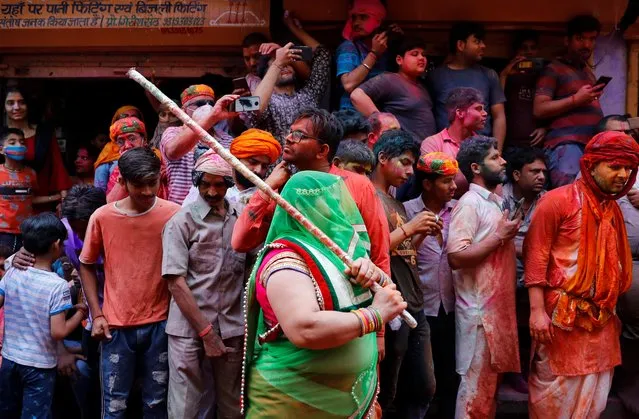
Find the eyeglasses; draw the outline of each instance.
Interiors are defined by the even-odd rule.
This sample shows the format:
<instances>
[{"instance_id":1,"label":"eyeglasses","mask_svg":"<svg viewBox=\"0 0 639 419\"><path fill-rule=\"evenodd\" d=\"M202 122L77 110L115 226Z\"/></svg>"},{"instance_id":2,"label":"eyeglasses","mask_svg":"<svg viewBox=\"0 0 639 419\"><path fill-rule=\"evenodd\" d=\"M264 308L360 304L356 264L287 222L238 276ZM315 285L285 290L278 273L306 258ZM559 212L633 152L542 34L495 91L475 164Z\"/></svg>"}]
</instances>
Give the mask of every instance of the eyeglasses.
<instances>
[{"instance_id":1,"label":"eyeglasses","mask_svg":"<svg viewBox=\"0 0 639 419\"><path fill-rule=\"evenodd\" d=\"M199 100L192 103L187 106L189 108L198 108L207 105L214 106L215 104L216 103L212 100L208 100L202 99L204 100Z\"/></svg>"},{"instance_id":2,"label":"eyeglasses","mask_svg":"<svg viewBox=\"0 0 639 419\"><path fill-rule=\"evenodd\" d=\"M322 139L315 137L309 135L303 132L298 130L293 130L295 131L290 131L287 137L291 142L296 144L303 140L309 139L313 139L318 141L322 143L325 143Z\"/></svg>"}]
</instances>

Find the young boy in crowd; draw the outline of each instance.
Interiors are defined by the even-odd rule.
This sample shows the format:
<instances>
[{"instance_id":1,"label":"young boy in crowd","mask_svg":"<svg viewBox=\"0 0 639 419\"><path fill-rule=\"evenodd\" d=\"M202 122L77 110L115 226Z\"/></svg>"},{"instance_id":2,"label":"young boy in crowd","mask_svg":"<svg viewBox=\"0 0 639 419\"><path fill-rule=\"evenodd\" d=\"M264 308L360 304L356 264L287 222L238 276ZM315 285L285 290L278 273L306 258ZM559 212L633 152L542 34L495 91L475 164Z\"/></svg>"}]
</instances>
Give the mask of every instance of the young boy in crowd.
<instances>
[{"instance_id":1,"label":"young boy in crowd","mask_svg":"<svg viewBox=\"0 0 639 419\"><path fill-rule=\"evenodd\" d=\"M169 290L161 274L162 250L162 231L166 223L181 207L176 204L156 197L160 184L161 161L148 147L136 147L121 155L118 164L121 176L119 183L127 198L102 206L92 214L88 224L80 257L80 273L83 289L92 314L92 338L101 341L100 376L102 380L102 394L103 418L121 418L126 416L128 396L136 381L141 382L144 417L166 417L166 404L168 377L168 340L165 330L169 307ZM104 301L100 304L96 265L104 258Z\"/></svg>"},{"instance_id":2,"label":"young boy in crowd","mask_svg":"<svg viewBox=\"0 0 639 419\"><path fill-rule=\"evenodd\" d=\"M22 417L49 418L56 376L57 354L57 341L62 340L78 326L88 313L86 306L81 304L75 306L77 312L66 320L66 310L73 308L68 284L51 270L52 263L61 256L64 242L67 236L66 228L53 213L44 213L24 220L20 228L26 250L35 255L35 265L26 271L9 268L0 282L0 307L5 306L6 328L6 337L2 351L3 361L0 370L0 417L13 417L22 401Z\"/></svg>"},{"instance_id":3,"label":"young boy in crowd","mask_svg":"<svg viewBox=\"0 0 639 419\"><path fill-rule=\"evenodd\" d=\"M374 164L374 156L372 151L363 142L356 140L343 140L338 147L335 157L333 159L333 165L341 169L367 176L371 175Z\"/></svg>"},{"instance_id":4,"label":"young boy in crowd","mask_svg":"<svg viewBox=\"0 0 639 419\"><path fill-rule=\"evenodd\" d=\"M0 244L8 246L15 253L22 245L22 238L20 234L20 223L32 215L32 204L49 203L60 199L60 195L33 197L37 188L36 173L33 169L24 165L23 161L27 151L24 134L22 130L14 128L4 128L0 134L0 144L2 148L1 152L5 158L5 162L0 167Z\"/></svg>"}]
</instances>

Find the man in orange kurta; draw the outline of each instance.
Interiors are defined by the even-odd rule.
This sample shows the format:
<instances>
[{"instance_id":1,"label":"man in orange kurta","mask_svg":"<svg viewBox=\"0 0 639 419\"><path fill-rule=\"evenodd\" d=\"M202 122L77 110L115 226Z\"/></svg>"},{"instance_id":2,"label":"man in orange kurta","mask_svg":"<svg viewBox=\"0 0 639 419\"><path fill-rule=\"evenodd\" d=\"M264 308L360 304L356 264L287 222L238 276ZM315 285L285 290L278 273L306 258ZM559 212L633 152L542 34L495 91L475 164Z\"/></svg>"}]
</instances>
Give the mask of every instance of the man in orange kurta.
<instances>
[{"instance_id":1,"label":"man in orange kurta","mask_svg":"<svg viewBox=\"0 0 639 419\"><path fill-rule=\"evenodd\" d=\"M623 133L608 131L597 135L588 143L581 161L582 178L569 185L550 191L541 198L524 242L525 283L529 290L531 308L530 327L533 340L533 357L529 382L529 409L531 418L597 418L605 408L612 380L613 368L621 362L619 341L620 323L615 313L618 296L629 289L632 277L632 261L622 214L615 200L626 194L634 184L639 162L639 145L629 136Z\"/></svg>"}]
</instances>

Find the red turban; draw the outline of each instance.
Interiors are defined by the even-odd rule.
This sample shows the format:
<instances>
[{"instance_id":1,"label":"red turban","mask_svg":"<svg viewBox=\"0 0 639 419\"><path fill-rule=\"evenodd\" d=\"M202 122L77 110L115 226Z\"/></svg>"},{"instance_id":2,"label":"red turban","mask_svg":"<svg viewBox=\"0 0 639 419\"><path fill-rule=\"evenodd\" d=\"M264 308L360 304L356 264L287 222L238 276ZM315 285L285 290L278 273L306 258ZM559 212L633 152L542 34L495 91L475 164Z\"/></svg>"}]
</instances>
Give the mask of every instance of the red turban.
<instances>
[{"instance_id":1,"label":"red turban","mask_svg":"<svg viewBox=\"0 0 639 419\"><path fill-rule=\"evenodd\" d=\"M635 140L630 136L624 133L615 131L606 131L593 137L587 145L581 160L581 171L583 179L597 197L602 200L606 199L611 200L615 200L625 195L634 185L637 175L637 167L639 164L639 146ZM599 188L590 174L591 169L598 163L603 161L624 166L629 166L633 168L632 173L625 187L619 194L613 195L604 194Z\"/></svg>"},{"instance_id":2,"label":"red turban","mask_svg":"<svg viewBox=\"0 0 639 419\"><path fill-rule=\"evenodd\" d=\"M281 154L282 150L281 144L269 132L253 128L246 131L232 141L230 145L230 151L237 159L243 159L255 156L264 155L269 157L271 163L275 162Z\"/></svg>"},{"instance_id":3,"label":"red turban","mask_svg":"<svg viewBox=\"0 0 639 419\"><path fill-rule=\"evenodd\" d=\"M369 18L364 29L369 33L371 33L380 26L383 20L386 16L386 10L383 4L378 0L354 0L353 5L348 14L348 20L343 30L342 34L345 39L352 41L353 37L352 28L352 16L356 14L365 14L369 16Z\"/></svg>"},{"instance_id":4,"label":"red turban","mask_svg":"<svg viewBox=\"0 0 639 419\"><path fill-rule=\"evenodd\" d=\"M200 96L206 96L215 99L215 95L214 90L210 87L206 85L201 84L199 85L194 85L190 86L184 90L181 94L181 101L182 107L188 102L194 98Z\"/></svg>"}]
</instances>

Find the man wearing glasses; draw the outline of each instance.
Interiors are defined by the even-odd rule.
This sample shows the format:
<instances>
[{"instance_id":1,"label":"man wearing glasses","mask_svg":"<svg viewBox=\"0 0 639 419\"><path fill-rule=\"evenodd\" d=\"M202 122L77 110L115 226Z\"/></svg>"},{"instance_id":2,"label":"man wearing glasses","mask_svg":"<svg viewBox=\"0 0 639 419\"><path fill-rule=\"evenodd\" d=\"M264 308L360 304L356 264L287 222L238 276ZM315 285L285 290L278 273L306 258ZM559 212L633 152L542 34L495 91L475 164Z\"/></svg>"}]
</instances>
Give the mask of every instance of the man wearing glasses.
<instances>
[{"instance_id":1,"label":"man wearing glasses","mask_svg":"<svg viewBox=\"0 0 639 419\"><path fill-rule=\"evenodd\" d=\"M194 158L193 151L199 140L198 136L189 128L185 126L167 128L163 134L160 144L160 150L163 158L167 164L168 187L169 191L168 200L181 205L189 192L192 182L192 172L194 164ZM229 104L240 97L236 95L226 95L219 99L216 104L214 90L206 85L192 85L183 91L181 95L182 109L200 125L214 136L224 147L228 148L233 138L223 131L216 129L215 125L224 120L236 117L239 114L228 111Z\"/></svg>"},{"instance_id":2,"label":"man wearing glasses","mask_svg":"<svg viewBox=\"0 0 639 419\"><path fill-rule=\"evenodd\" d=\"M283 152L283 161L277 165L265 182L275 190L280 190L291 175L288 165L293 164L300 170L311 170L330 173L342 177L362 216L371 242L371 258L374 263L390 275L389 234L384 211L376 195L375 189L369 179L364 176L341 169L331 164L343 135L343 129L336 117L321 109L309 108L303 110L296 116L284 143ZM248 252L265 241L276 205L265 193L259 191L252 196L236 223L233 233L232 246L237 252Z\"/></svg>"}]
</instances>

